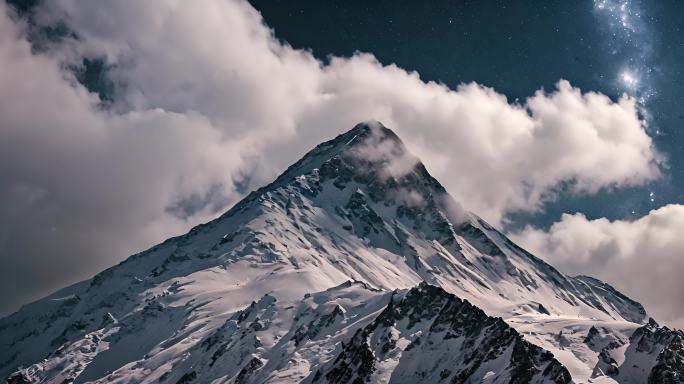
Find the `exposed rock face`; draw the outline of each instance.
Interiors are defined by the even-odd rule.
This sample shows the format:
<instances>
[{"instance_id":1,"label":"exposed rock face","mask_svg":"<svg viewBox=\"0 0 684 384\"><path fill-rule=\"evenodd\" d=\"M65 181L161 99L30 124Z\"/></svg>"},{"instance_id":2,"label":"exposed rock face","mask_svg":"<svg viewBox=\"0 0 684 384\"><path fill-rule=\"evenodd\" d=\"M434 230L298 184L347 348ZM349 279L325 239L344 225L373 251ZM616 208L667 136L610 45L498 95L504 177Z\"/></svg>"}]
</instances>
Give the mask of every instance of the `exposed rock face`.
<instances>
[{"instance_id":1,"label":"exposed rock face","mask_svg":"<svg viewBox=\"0 0 684 384\"><path fill-rule=\"evenodd\" d=\"M655 365L653 365L648 376L648 383L680 383L684 382L684 333L679 330L675 330L659 326L655 320L650 319L648 324L636 330L630 339L630 343L635 346L633 349L634 355L646 355L651 357L655 356ZM642 361L647 359L639 359Z\"/></svg>"},{"instance_id":2,"label":"exposed rock face","mask_svg":"<svg viewBox=\"0 0 684 384\"><path fill-rule=\"evenodd\" d=\"M619 377L628 370L614 354L647 317L643 307L597 279L567 276L519 247L476 215L462 210L391 130L374 123L361 125L313 149L270 184L251 193L222 216L138 254L84 282L66 288L0 320L0 378L15 382L190 383L220 380L249 383L367 380L382 382L518 382L535 381L568 382L568 373L584 381L591 376ZM668 378L676 373L679 350L674 342L663 355L657 378ZM583 343L593 325L600 330L598 337ZM607 367L595 369L600 359ZM606 368L614 364L619 374Z\"/></svg>"},{"instance_id":3,"label":"exposed rock face","mask_svg":"<svg viewBox=\"0 0 684 384\"><path fill-rule=\"evenodd\" d=\"M438 382L461 383L480 382L487 377L498 383L527 383L542 382L571 383L570 373L548 352L527 342L512 328L501 319L487 316L483 311L439 288L423 283L407 292L394 295L385 309L370 324L356 332L351 341L343 345L342 349L333 362L317 371L313 381L333 383L368 382L384 382L388 377L390 382Z\"/></svg>"},{"instance_id":4,"label":"exposed rock face","mask_svg":"<svg viewBox=\"0 0 684 384\"><path fill-rule=\"evenodd\" d=\"M606 344L600 349L599 360L595 368L596 373L605 373L620 383L684 383L684 335L682 331L659 326L655 320L649 319L648 323L635 330L626 342L612 341ZM592 327L585 340L588 343L594 345L596 339L606 334L606 330L602 330Z\"/></svg>"}]
</instances>

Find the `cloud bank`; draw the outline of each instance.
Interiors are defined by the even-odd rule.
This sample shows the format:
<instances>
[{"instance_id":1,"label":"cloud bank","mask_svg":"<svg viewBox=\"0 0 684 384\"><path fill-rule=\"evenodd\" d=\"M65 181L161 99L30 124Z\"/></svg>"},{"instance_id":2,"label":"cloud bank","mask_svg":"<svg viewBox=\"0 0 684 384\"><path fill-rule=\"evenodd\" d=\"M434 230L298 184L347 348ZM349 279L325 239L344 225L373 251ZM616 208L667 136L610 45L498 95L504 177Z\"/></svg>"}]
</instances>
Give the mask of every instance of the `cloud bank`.
<instances>
[{"instance_id":1,"label":"cloud bank","mask_svg":"<svg viewBox=\"0 0 684 384\"><path fill-rule=\"evenodd\" d=\"M595 92L584 93L562 79L550 93L540 90L522 103L511 102L491 88L470 82L451 89L442 84L422 81L417 73L379 63L372 55L360 53L348 58L332 57L325 63L276 39L257 11L244 1L212 0L155 2L54 0L35 8L30 26L5 5L0 5L0 270L5 272L0 280L0 314L63 285L86 277L134 252L216 216L250 190L264 184L316 144L371 118L390 126L464 207L499 225L510 212L539 210L562 184L573 193L593 193L601 189L641 184L658 177L659 156L638 117L634 101L626 97L616 101ZM77 82L73 69L83 68L84 59L103 61L111 94L106 103ZM42 42L40 51L26 40L34 29L62 27L70 32Z\"/></svg>"},{"instance_id":2,"label":"cloud bank","mask_svg":"<svg viewBox=\"0 0 684 384\"><path fill-rule=\"evenodd\" d=\"M659 320L684 329L684 317L681 310L684 306L684 280L682 276L684 269L684 235L684 205L668 205L652 211L647 215L634 221L610 221L604 218L590 220L581 214L566 214L547 231L527 227L522 231L512 236L514 240L564 270L573 273L591 275L613 283L618 289L641 301Z\"/></svg>"}]
</instances>

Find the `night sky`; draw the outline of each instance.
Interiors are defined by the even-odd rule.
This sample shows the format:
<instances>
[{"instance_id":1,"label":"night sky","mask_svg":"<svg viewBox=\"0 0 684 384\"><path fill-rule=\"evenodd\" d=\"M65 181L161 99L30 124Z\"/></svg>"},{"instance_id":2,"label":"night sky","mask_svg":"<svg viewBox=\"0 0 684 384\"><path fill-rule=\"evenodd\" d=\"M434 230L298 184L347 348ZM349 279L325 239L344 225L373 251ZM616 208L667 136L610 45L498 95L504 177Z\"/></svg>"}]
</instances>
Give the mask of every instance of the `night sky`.
<instances>
[{"instance_id":1,"label":"night sky","mask_svg":"<svg viewBox=\"0 0 684 384\"><path fill-rule=\"evenodd\" d=\"M682 39L684 4L674 1L645 2L637 1L547 1L542 2L468 1L417 2L411 1L356 1L341 3L326 1L299 1L295 7L291 1L251 0L278 38L297 48L311 49L314 55L324 61L329 55L350 56L357 51L373 53L382 64L394 63L405 69L417 71L424 81L439 81L454 89L459 83L474 82L491 87L513 100L523 100L541 88L551 91L558 79L566 79L579 88L603 93L615 99L626 92L640 101L643 116L657 148L667 159L662 178L645 186L608 191L591 196L572 196L565 194L546 205L545 211L534 214L513 214L509 229L531 223L537 226L549 226L564 212L582 212L589 218L629 219L642 216L653 209L667 204L684 202L684 111L681 106L684 101L681 64L684 60L684 43Z\"/></svg>"}]
</instances>

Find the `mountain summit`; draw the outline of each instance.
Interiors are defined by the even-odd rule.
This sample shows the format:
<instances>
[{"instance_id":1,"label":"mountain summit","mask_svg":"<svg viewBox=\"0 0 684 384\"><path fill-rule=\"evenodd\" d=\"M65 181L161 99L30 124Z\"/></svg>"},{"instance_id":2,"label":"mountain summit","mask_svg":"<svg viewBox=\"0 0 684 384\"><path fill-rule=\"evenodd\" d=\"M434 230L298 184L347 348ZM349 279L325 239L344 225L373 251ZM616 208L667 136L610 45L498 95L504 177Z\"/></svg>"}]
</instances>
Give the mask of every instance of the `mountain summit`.
<instances>
[{"instance_id":1,"label":"mountain summit","mask_svg":"<svg viewBox=\"0 0 684 384\"><path fill-rule=\"evenodd\" d=\"M270 184L251 193L220 217L131 257L93 277L26 306L0 322L0 377L11 383L107 382L222 383L306 382L311 383L389 382L394 383L472 383L585 382L591 378L605 382L640 382L655 377L682 377L680 334L649 321L642 306L601 281L588 277L569 277L519 247L475 214L464 211L392 131L376 122L368 122L315 147Z\"/></svg>"}]
</instances>

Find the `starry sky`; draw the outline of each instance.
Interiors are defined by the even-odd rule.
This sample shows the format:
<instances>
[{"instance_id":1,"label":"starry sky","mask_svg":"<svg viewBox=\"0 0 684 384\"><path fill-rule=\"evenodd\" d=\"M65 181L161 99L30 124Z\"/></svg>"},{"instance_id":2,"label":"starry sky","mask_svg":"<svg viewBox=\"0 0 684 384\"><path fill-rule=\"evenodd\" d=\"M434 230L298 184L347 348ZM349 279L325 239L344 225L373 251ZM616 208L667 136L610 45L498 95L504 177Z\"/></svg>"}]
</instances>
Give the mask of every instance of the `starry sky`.
<instances>
[{"instance_id":1,"label":"starry sky","mask_svg":"<svg viewBox=\"0 0 684 384\"><path fill-rule=\"evenodd\" d=\"M295 7L288 1L251 0L278 37L295 47L310 49L322 61L329 55L350 56L356 51L371 52L384 64L395 63L406 70L417 70L422 79L440 81L454 89L459 83L476 82L491 87L504 94L511 100L524 99L540 88L550 90L559 79L565 79L582 89L597 91L616 99L625 92L639 101L641 115L658 151L666 157L665 173L660 179L639 187L608 190L589 196L566 195L547 204L543 212L511 214L510 230L524 225L549 226L564 212L582 212L589 218L629 219L643 216L651 210L669 203L684 203L684 105L681 64L684 60L684 42L682 38L684 3L673 1L652 2L625 0L523 2L519 1L452 1L430 2L398 1L351 2L299 1Z\"/></svg>"}]
</instances>

